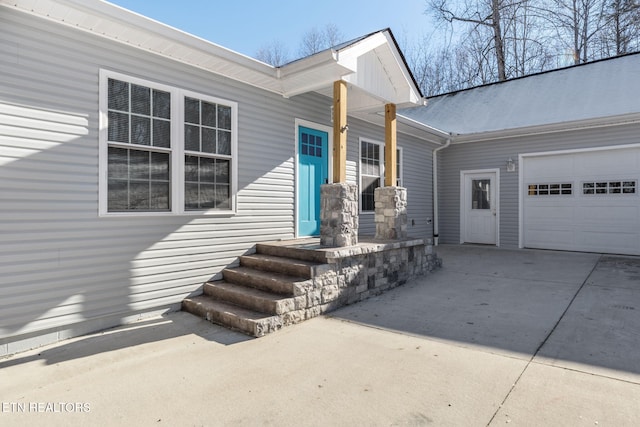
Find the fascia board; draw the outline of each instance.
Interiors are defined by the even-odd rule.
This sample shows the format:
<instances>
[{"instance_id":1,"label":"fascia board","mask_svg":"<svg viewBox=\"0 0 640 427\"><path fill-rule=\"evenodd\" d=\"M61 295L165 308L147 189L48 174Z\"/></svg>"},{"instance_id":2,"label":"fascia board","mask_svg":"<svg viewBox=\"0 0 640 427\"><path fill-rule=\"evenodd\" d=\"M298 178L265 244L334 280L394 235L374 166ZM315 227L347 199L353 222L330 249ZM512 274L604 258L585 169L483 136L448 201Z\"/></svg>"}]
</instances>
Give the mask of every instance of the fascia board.
<instances>
[{"instance_id":1,"label":"fascia board","mask_svg":"<svg viewBox=\"0 0 640 427\"><path fill-rule=\"evenodd\" d=\"M292 62L284 65L279 68L278 75L281 78L286 78L292 75L298 74L313 69L327 65L336 64L337 62L337 53L332 50L326 50L315 54ZM353 69L349 69L340 64L341 67L349 72L356 71Z\"/></svg>"},{"instance_id":2,"label":"fascia board","mask_svg":"<svg viewBox=\"0 0 640 427\"><path fill-rule=\"evenodd\" d=\"M640 123L640 113L622 115L584 120L559 123L537 126L526 127L514 129L510 129L469 134L457 134L452 137L452 142L457 144L479 142L491 140L495 140L555 133L575 131Z\"/></svg>"}]
</instances>

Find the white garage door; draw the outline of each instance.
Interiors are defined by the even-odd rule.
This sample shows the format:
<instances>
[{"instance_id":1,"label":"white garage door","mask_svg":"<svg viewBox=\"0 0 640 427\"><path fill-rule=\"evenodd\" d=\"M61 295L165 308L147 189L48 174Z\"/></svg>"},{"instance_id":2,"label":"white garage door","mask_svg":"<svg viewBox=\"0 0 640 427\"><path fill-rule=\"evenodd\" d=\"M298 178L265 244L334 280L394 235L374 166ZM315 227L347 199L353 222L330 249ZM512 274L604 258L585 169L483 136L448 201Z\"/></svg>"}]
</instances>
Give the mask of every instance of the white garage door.
<instances>
[{"instance_id":1,"label":"white garage door","mask_svg":"<svg viewBox=\"0 0 640 427\"><path fill-rule=\"evenodd\" d=\"M523 243L524 247L594 252L640 255L640 147L635 147L549 155L527 156L522 157L523 213Z\"/></svg>"}]
</instances>

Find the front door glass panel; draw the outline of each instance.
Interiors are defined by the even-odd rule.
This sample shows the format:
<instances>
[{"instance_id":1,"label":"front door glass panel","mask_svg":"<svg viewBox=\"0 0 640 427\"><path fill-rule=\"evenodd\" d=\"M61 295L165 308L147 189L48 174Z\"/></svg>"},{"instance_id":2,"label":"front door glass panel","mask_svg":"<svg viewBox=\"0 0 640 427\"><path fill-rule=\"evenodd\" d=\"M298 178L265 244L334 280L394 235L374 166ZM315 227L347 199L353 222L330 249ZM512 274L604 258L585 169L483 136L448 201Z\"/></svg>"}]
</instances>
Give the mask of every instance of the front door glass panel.
<instances>
[{"instance_id":1,"label":"front door glass panel","mask_svg":"<svg viewBox=\"0 0 640 427\"><path fill-rule=\"evenodd\" d=\"M472 185L471 198L472 196L471 205L472 209L477 210L486 210L491 209L490 190L490 179L473 179L471 183Z\"/></svg>"}]
</instances>

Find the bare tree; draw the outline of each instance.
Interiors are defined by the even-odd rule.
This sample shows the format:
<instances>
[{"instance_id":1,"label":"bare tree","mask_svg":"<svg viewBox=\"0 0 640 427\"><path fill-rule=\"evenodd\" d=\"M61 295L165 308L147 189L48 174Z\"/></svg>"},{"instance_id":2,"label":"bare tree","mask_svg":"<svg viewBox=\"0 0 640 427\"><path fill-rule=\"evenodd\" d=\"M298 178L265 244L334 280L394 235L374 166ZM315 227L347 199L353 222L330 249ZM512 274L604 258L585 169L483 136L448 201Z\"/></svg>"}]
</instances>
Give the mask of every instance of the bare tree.
<instances>
[{"instance_id":1,"label":"bare tree","mask_svg":"<svg viewBox=\"0 0 640 427\"><path fill-rule=\"evenodd\" d=\"M611 0L606 4L605 15L605 24L600 39L600 49L602 57L606 57L628 53L638 50L640 46L640 3L636 0Z\"/></svg>"},{"instance_id":2,"label":"bare tree","mask_svg":"<svg viewBox=\"0 0 640 427\"><path fill-rule=\"evenodd\" d=\"M262 46L255 55L255 58L261 61L274 66L277 67L281 66L288 62L289 62L288 54L286 46L280 41L274 41L269 44Z\"/></svg>"},{"instance_id":3,"label":"bare tree","mask_svg":"<svg viewBox=\"0 0 640 427\"><path fill-rule=\"evenodd\" d=\"M606 23L605 12L606 0L549 0L549 5L541 7L542 15L550 24L550 30L555 32L557 41L561 48L569 49L573 57L573 64L580 64L596 58L591 52L594 43Z\"/></svg>"},{"instance_id":4,"label":"bare tree","mask_svg":"<svg viewBox=\"0 0 640 427\"><path fill-rule=\"evenodd\" d=\"M503 25L505 52L506 72L508 77L518 77L548 69L552 66L554 56L548 47L548 35L543 21L539 18L536 4L536 0L527 0L529 1L515 2L507 5L503 13Z\"/></svg>"},{"instance_id":5,"label":"bare tree","mask_svg":"<svg viewBox=\"0 0 640 427\"><path fill-rule=\"evenodd\" d=\"M480 1L466 0L460 7L451 0L429 0L428 7L428 11L434 14L436 18L450 23L457 22L468 24L471 26L471 31L485 38L488 37L492 40L492 53L497 69L497 80L506 80L505 54L502 27L502 17L501 13L504 7L505 0L478 0ZM479 29L482 27L489 29L488 33Z\"/></svg>"},{"instance_id":6,"label":"bare tree","mask_svg":"<svg viewBox=\"0 0 640 427\"><path fill-rule=\"evenodd\" d=\"M316 27L311 28L303 37L300 44L299 53L300 57L305 57L335 46L342 41L343 35L337 26L333 24L327 24L323 29L319 29Z\"/></svg>"}]
</instances>

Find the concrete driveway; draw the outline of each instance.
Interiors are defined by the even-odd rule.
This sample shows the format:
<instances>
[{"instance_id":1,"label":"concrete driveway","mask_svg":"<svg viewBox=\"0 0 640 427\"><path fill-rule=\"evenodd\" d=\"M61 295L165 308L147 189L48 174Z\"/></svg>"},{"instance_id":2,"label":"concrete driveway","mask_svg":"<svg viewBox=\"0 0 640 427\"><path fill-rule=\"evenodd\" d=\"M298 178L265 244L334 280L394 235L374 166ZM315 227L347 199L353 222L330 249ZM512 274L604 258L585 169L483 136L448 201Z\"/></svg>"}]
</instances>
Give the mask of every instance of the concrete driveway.
<instances>
[{"instance_id":1,"label":"concrete driveway","mask_svg":"<svg viewBox=\"0 0 640 427\"><path fill-rule=\"evenodd\" d=\"M256 340L212 325L182 312L0 359L0 425L175 425L418 426L494 426L506 424L522 426L638 426L640 420L640 258L544 251L511 250L469 246L440 246L438 251L444 261L443 269L382 295Z\"/></svg>"}]
</instances>

